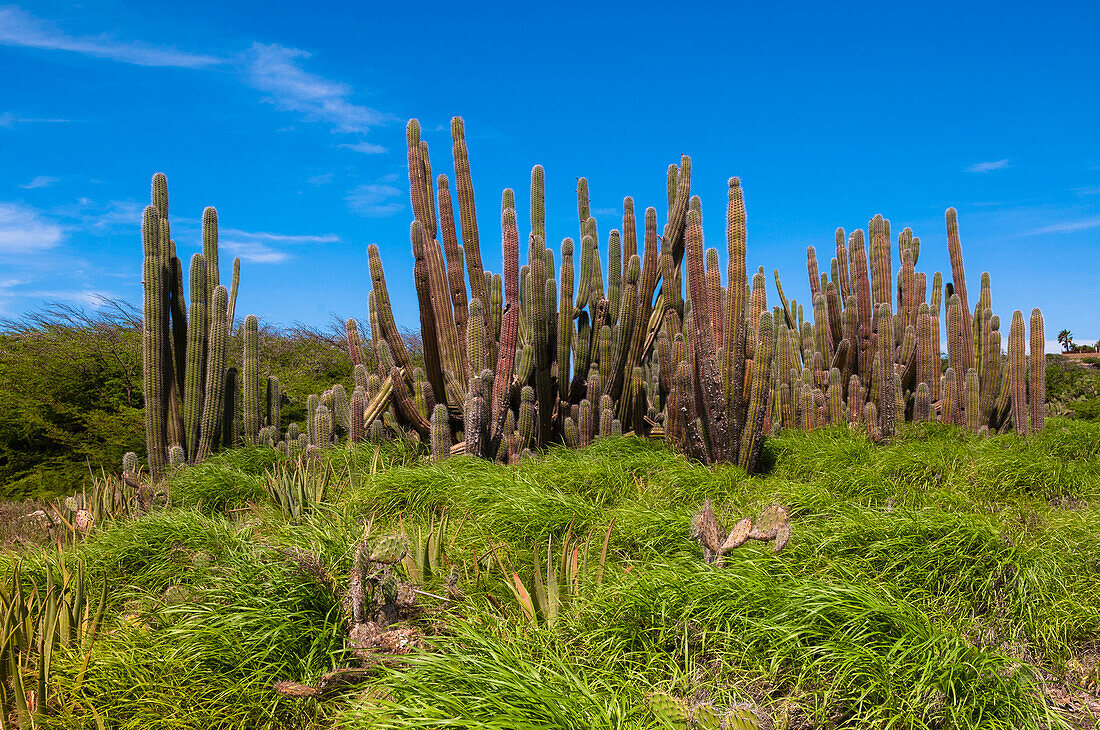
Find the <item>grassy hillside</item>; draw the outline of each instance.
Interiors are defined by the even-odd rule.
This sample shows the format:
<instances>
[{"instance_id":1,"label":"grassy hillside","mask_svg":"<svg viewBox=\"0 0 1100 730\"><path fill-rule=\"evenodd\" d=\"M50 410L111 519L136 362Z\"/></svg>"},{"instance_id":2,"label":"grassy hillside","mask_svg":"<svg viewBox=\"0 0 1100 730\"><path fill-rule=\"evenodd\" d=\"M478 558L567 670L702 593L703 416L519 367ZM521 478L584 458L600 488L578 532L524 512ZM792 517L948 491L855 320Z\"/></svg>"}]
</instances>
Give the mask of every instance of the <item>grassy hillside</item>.
<instances>
[{"instance_id":1,"label":"grassy hillside","mask_svg":"<svg viewBox=\"0 0 1100 730\"><path fill-rule=\"evenodd\" d=\"M60 651L54 659L56 697L46 727L194 728L681 728L658 718L665 704L703 728L709 713L752 713L759 727L968 728L1092 727L1100 684L1096 647L1100 631L1100 424L1054 419L1043 434L976 439L949 428L926 426L882 447L835 430L788 434L768 442L769 474L748 479L736 468L703 469L653 442L608 438L580 451L557 449L511 468L462 457L431 465L396 445L329 450L307 472L325 496L293 518L271 501L265 471L286 468L272 449L237 450L172 475L172 506L136 519L101 524L60 558L71 566L83 560L92 586L105 579L109 595L103 630L89 651ZM442 557L427 580L415 584L407 567L372 564L363 584L370 627L349 637L344 605L357 544L368 527L367 552L385 553L387 535L416 534L446 509ZM791 537L783 552L752 539L709 565L692 536L692 517L708 498L727 527L776 503L790 513ZM577 595L564 597L557 620L527 616L513 589L522 584L536 604L535 553L545 578L548 551L557 566L568 534L578 539ZM59 559L53 551L30 550L19 556L28 583ZM334 669L365 666L359 683L337 687ZM0 557L0 578L10 573L17 555ZM606 564L598 558L609 533ZM309 687L324 681L324 697Z\"/></svg>"},{"instance_id":2,"label":"grassy hillside","mask_svg":"<svg viewBox=\"0 0 1100 730\"><path fill-rule=\"evenodd\" d=\"M0 499L52 498L76 490L102 470L118 471L124 453L135 450L144 461L144 439L140 315L124 303L108 302L94 313L55 304L16 320L0 320ZM286 397L283 414L286 421L304 420L307 396L341 382L352 385L352 367L342 335L299 326L287 329L265 328L259 341L264 373L279 376ZM240 367L240 337L230 341L229 364Z\"/></svg>"}]
</instances>

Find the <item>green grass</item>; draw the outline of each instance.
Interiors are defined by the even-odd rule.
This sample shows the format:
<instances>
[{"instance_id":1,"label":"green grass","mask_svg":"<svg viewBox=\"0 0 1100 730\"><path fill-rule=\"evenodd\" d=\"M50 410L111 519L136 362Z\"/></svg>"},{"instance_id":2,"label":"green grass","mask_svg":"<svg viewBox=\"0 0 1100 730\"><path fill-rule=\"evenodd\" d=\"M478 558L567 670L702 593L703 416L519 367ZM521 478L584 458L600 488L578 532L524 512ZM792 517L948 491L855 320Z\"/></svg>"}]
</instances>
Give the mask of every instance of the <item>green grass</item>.
<instances>
[{"instance_id":1,"label":"green grass","mask_svg":"<svg viewBox=\"0 0 1100 730\"><path fill-rule=\"evenodd\" d=\"M512 468L460 457L432 466L401 445L332 450L324 455L333 472L328 499L292 524L269 502L261 480L278 456L265 448L234 451L173 475L171 508L136 520L106 525L63 557L85 562L91 581L108 580L108 625L77 688L82 656L61 654L55 661L59 695L66 701L46 727L96 727L96 716L119 728L659 728L645 697L656 690L723 708L747 701L774 719L776 727L943 728L1040 728L1069 726L1043 699L1042 680L1064 674L1100 642L1100 424L1054 419L1042 434L977 439L943 427L913 428L883 447L838 430L785 434L766 443L769 473L750 478L734 467L703 468L655 443L626 438L602 440L581 451L555 449ZM367 689L350 689L323 701L286 699L271 691L276 680L315 681L327 671L355 663L345 652L340 599L284 555L291 547L313 552L344 589L353 544L369 519L382 532L446 508L449 514L449 555L462 574L463 601L442 611L432 598L419 624L429 635L429 650L378 672ZM494 545L530 584L533 547L570 529L591 547L581 593L552 630L530 628L497 569L473 579L474 558ZM727 526L776 502L791 515L792 537L782 554L754 541L736 549L721 567L705 565L690 535L691 516L708 497ZM614 520L604 583L595 584L595 553ZM28 581L58 557L46 551L21 555ZM0 578L16 558L0 554Z\"/></svg>"}]
</instances>

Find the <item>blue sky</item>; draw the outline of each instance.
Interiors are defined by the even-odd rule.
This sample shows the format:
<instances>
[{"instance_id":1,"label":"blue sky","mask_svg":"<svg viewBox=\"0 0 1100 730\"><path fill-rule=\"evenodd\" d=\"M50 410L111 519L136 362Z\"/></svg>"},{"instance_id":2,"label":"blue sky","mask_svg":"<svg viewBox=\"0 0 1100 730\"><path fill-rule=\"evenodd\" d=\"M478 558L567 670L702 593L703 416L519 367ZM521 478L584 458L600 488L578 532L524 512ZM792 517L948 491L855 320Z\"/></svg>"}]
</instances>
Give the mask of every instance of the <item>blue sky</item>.
<instances>
[{"instance_id":1,"label":"blue sky","mask_svg":"<svg viewBox=\"0 0 1100 730\"><path fill-rule=\"evenodd\" d=\"M0 316L17 316L48 299L89 306L99 293L140 304L140 215L153 171L168 174L174 235L183 258L199 249L198 223L205 204L219 208L225 272L232 255L243 258L238 313L256 313L270 323L327 325L333 315L366 318L366 245L380 245L400 323L417 322L412 291L404 122L417 116L432 150L433 172L452 174L448 121L455 114L465 117L486 266L499 270L499 200L503 187L516 188L524 231L530 166L546 166L548 231L553 244L576 233L575 177L588 177L601 234L620 225L623 195L665 214L665 168L685 152L693 157L693 191L702 196L706 242L724 253L725 179L740 175L748 208L750 267L779 268L788 295L806 301L805 246L815 245L826 268L836 226L861 227L877 212L922 237L919 271L949 270L943 214L949 204L958 208L968 275L974 288L983 269L992 275L994 308L1006 321L1013 309L1043 308L1048 340L1067 327L1081 343L1100 338L1100 97L1098 89L1100 3L1067 1L1049 9L1021 3L824 4L613 4L255 3L39 2L0 6Z\"/></svg>"}]
</instances>

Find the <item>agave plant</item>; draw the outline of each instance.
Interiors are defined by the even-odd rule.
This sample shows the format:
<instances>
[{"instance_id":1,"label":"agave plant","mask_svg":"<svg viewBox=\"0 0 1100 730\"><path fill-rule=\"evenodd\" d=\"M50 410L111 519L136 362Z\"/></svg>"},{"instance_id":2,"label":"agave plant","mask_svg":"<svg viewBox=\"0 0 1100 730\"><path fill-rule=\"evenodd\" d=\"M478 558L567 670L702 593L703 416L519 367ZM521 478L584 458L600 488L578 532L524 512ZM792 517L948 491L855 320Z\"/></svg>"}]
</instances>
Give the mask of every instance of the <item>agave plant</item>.
<instances>
[{"instance_id":1,"label":"agave plant","mask_svg":"<svg viewBox=\"0 0 1100 730\"><path fill-rule=\"evenodd\" d=\"M86 652L88 657L105 609L106 595L106 580L94 612L86 594L83 563L78 563L76 569L71 572L60 559L60 576L47 566L44 585L33 584L29 591L25 588L21 568L17 563L7 587L0 585L0 730L7 730L9 717L14 708L20 727L34 727L47 710L52 696L50 669L52 656L57 647ZM87 664L86 660L75 683L79 685Z\"/></svg>"},{"instance_id":2,"label":"agave plant","mask_svg":"<svg viewBox=\"0 0 1100 730\"><path fill-rule=\"evenodd\" d=\"M545 567L543 567L538 544L534 545L533 578L531 589L526 586L516 569L505 565L504 559L498 555L498 561L505 576L505 582L527 619L534 626L554 627L566 603L579 595L581 588L581 576L586 573L591 532L584 544L583 560L580 542L575 541L571 524L562 542L560 555L554 560L555 551L552 536L547 540ZM614 524L614 520L605 533L595 579L596 584L602 582L610 537Z\"/></svg>"},{"instance_id":3,"label":"agave plant","mask_svg":"<svg viewBox=\"0 0 1100 730\"><path fill-rule=\"evenodd\" d=\"M330 465L311 460L304 460L296 464L280 464L267 471L264 487L271 500L290 521L297 523L306 511L313 509L324 502L326 492L330 489L335 473Z\"/></svg>"},{"instance_id":4,"label":"agave plant","mask_svg":"<svg viewBox=\"0 0 1100 730\"><path fill-rule=\"evenodd\" d=\"M407 530L402 522L402 530L409 540L409 548L402 561L408 580L415 585L423 586L433 579L444 579L448 563L445 554L445 543L448 520L447 509L443 509L437 521L434 514L430 518L428 524L411 526Z\"/></svg>"}]
</instances>

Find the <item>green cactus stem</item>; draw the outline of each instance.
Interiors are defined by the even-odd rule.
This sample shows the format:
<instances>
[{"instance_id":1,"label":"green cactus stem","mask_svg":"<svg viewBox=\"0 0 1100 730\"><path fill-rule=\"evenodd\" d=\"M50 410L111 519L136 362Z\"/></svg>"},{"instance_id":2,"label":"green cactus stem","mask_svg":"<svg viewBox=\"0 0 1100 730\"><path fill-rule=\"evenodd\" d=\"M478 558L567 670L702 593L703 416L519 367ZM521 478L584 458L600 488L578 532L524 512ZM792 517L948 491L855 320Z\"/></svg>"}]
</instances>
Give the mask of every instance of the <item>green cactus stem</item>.
<instances>
[{"instance_id":1,"label":"green cactus stem","mask_svg":"<svg viewBox=\"0 0 1100 730\"><path fill-rule=\"evenodd\" d=\"M1008 347L1008 365L1011 405L1011 410L1010 414L1013 430L1021 436L1028 434L1027 425L1028 410L1027 399L1026 361L1024 326L1022 313L1017 309L1013 314L1010 327Z\"/></svg>"},{"instance_id":2,"label":"green cactus stem","mask_svg":"<svg viewBox=\"0 0 1100 730\"><path fill-rule=\"evenodd\" d=\"M693 211L687 213L685 237L689 289L693 305L693 333L696 356L696 379L702 395L703 413L709 437L711 455L715 461L725 463L733 460L732 442L726 401L722 388L722 379L718 364L717 349L711 324L704 268L703 236L700 216Z\"/></svg>"},{"instance_id":3,"label":"green cactus stem","mask_svg":"<svg viewBox=\"0 0 1100 730\"><path fill-rule=\"evenodd\" d=\"M960 373L956 367L959 378L963 377L964 371L973 365L975 356L973 339L970 335L973 328L965 278L965 272L958 228L957 213L954 208L948 208L945 214L947 230L949 255L952 271L952 281L954 293L959 302L960 312L960 325L962 332L967 334L960 339L960 361L964 366L964 370Z\"/></svg>"},{"instance_id":4,"label":"green cactus stem","mask_svg":"<svg viewBox=\"0 0 1100 730\"><path fill-rule=\"evenodd\" d=\"M978 374L974 368L970 368L965 379L964 394L964 413L966 428L971 432L977 434L979 430L981 409L980 408L980 398Z\"/></svg>"},{"instance_id":5,"label":"green cactus stem","mask_svg":"<svg viewBox=\"0 0 1100 730\"><path fill-rule=\"evenodd\" d=\"M953 367L948 367L944 373L941 388L943 395L941 406L941 422L948 425L958 425L959 395L956 374Z\"/></svg>"},{"instance_id":6,"label":"green cactus stem","mask_svg":"<svg viewBox=\"0 0 1100 730\"><path fill-rule=\"evenodd\" d=\"M261 416L259 393L259 358L258 319L253 315L248 315L245 319L243 327L244 333L242 378L243 382L243 409L244 440L246 444L256 444L260 426Z\"/></svg>"},{"instance_id":7,"label":"green cactus stem","mask_svg":"<svg viewBox=\"0 0 1100 730\"><path fill-rule=\"evenodd\" d=\"M460 227L470 283L470 295L486 302L488 294L484 285L484 272L479 245L479 236L473 187L467 148L464 136L464 124L462 118L457 116L451 119L451 129L456 177L456 190L460 215Z\"/></svg>"},{"instance_id":8,"label":"green cactus stem","mask_svg":"<svg viewBox=\"0 0 1100 730\"><path fill-rule=\"evenodd\" d=\"M190 285L191 309L188 323L187 364L185 369L186 381L184 389L183 415L185 427L184 445L188 462L195 464L199 446L205 388L207 336L209 327L207 316L208 299L206 278L207 274L206 262L202 254L196 254L192 257L190 269Z\"/></svg>"},{"instance_id":9,"label":"green cactus stem","mask_svg":"<svg viewBox=\"0 0 1100 730\"><path fill-rule=\"evenodd\" d=\"M1031 314L1030 323L1030 405L1031 427L1032 431L1043 431L1045 424L1045 349L1043 316L1039 308L1034 308Z\"/></svg>"},{"instance_id":10,"label":"green cactus stem","mask_svg":"<svg viewBox=\"0 0 1100 730\"><path fill-rule=\"evenodd\" d=\"M773 330L773 319L771 313L764 311L759 316L753 362L750 396L744 428L741 439L741 449L738 462L742 469L751 474L755 472L764 437L763 426L764 417L767 411L766 396L767 382L769 378L774 337Z\"/></svg>"}]
</instances>

